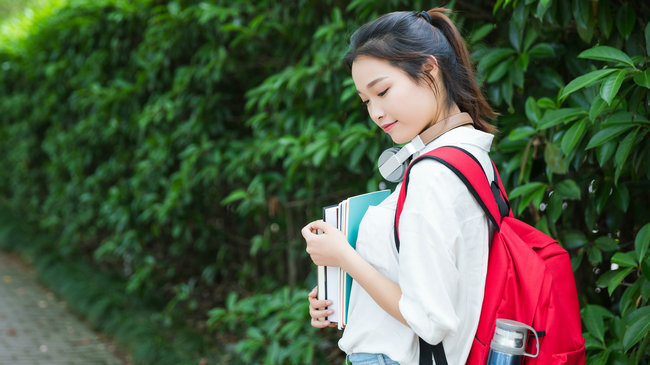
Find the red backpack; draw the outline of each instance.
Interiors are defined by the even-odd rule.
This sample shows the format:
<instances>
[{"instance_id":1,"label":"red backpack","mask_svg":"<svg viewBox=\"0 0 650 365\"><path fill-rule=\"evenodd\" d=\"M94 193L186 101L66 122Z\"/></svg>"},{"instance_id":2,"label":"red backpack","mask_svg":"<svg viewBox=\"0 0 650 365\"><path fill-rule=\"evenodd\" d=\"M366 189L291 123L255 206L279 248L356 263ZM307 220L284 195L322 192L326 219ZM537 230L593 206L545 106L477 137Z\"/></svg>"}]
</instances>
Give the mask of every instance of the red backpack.
<instances>
[{"instance_id":1,"label":"red backpack","mask_svg":"<svg viewBox=\"0 0 650 365\"><path fill-rule=\"evenodd\" d=\"M513 319L535 328L539 338L539 354L536 358L525 357L524 364L585 364L585 348L581 330L580 314L576 286L568 253L555 240L536 229L513 217L507 197L494 163L494 181L491 185L480 163L470 153L458 147L448 146L438 148L415 159L407 169L398 200L395 221L395 241L399 252L399 220L406 196L410 169L416 162L431 158L450 168L463 182L482 208L495 228L490 248L484 298L477 330L466 364L486 364L497 318ZM432 356L438 365L447 364L442 343L435 345L428 344L420 338L420 364L432 364ZM535 354L537 349L535 341L530 341L526 352Z\"/></svg>"}]
</instances>

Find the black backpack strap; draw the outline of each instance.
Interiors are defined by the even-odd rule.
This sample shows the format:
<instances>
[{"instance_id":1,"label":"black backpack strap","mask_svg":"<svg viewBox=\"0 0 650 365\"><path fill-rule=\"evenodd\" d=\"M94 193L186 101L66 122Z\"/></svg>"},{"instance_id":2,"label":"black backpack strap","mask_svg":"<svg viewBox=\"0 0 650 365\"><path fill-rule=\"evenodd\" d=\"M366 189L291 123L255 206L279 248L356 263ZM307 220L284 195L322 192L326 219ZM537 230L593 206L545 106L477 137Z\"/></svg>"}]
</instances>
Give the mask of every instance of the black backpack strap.
<instances>
[{"instance_id":1,"label":"black backpack strap","mask_svg":"<svg viewBox=\"0 0 650 365\"><path fill-rule=\"evenodd\" d=\"M443 345L442 341L436 345L432 345L428 343L421 338L419 338L420 349L419 364L422 365L433 365L432 357L435 361L435 365L448 365Z\"/></svg>"}]
</instances>

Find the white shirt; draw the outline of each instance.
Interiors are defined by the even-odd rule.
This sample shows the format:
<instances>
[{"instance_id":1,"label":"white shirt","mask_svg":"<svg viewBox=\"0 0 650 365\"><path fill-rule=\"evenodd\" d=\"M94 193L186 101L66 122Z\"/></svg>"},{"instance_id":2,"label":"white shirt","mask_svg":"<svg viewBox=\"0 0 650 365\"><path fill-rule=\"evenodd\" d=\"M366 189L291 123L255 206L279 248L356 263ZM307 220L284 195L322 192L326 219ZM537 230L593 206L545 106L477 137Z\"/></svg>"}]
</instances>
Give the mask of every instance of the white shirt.
<instances>
[{"instance_id":1,"label":"white shirt","mask_svg":"<svg viewBox=\"0 0 650 365\"><path fill-rule=\"evenodd\" d=\"M408 192L400 219L400 252L396 250L393 231L396 205L401 184L378 206L369 208L360 225L357 246L357 252L380 272L400 285L402 295L399 301L399 310L411 328L404 325L382 309L356 281L352 283L347 324L338 346L346 353L382 353L401 364L418 364L419 356L418 335L433 345L442 341L449 364L465 364L478 324L483 297L487 267L490 230L488 220L481 208L458 177L448 168L434 160L423 160L414 165L410 174ZM452 145L464 148L478 159L491 182L493 175L488 153L494 136L471 128L461 127L447 132L426 146L422 154L441 146Z\"/></svg>"}]
</instances>

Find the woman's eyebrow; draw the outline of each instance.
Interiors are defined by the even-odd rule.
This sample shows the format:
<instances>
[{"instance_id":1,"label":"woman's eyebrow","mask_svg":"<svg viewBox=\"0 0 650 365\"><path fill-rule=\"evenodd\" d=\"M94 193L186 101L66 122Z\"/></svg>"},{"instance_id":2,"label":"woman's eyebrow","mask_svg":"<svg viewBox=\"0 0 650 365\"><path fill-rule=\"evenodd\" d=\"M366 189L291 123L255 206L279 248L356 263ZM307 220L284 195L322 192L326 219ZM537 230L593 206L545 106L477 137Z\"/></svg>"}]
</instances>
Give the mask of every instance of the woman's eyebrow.
<instances>
[{"instance_id":1,"label":"woman's eyebrow","mask_svg":"<svg viewBox=\"0 0 650 365\"><path fill-rule=\"evenodd\" d=\"M382 76L384 77L379 77L373 80L367 84L366 88L370 88L382 80L387 78L387 76ZM358 95L360 92L358 89L357 91Z\"/></svg>"}]
</instances>

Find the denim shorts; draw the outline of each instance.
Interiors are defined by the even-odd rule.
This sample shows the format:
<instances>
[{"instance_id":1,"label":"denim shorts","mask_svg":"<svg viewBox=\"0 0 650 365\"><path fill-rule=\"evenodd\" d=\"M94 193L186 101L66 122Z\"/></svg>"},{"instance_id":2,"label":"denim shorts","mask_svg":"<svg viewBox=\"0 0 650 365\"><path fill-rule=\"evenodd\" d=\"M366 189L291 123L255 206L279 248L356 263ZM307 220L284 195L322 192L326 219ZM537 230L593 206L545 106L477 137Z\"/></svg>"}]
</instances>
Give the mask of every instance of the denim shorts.
<instances>
[{"instance_id":1,"label":"denim shorts","mask_svg":"<svg viewBox=\"0 0 650 365\"><path fill-rule=\"evenodd\" d=\"M383 354L367 353L354 353L347 356L345 364L358 365L399 365L399 363L391 359L387 356Z\"/></svg>"}]
</instances>

